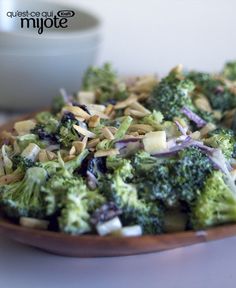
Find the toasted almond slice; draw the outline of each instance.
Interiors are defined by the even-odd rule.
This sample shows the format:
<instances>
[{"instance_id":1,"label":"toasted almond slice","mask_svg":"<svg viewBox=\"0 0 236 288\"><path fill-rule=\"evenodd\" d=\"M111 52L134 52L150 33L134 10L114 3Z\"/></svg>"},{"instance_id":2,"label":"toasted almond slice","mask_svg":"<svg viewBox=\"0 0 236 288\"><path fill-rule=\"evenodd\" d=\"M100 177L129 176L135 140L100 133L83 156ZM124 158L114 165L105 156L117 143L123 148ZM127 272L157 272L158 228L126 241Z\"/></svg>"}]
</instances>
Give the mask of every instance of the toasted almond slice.
<instances>
[{"instance_id":1,"label":"toasted almond slice","mask_svg":"<svg viewBox=\"0 0 236 288\"><path fill-rule=\"evenodd\" d=\"M117 149L112 149L108 150L99 150L95 152L94 157L98 157L111 156L117 155L119 154L119 150Z\"/></svg>"},{"instance_id":2,"label":"toasted almond slice","mask_svg":"<svg viewBox=\"0 0 236 288\"><path fill-rule=\"evenodd\" d=\"M110 115L114 109L114 106L111 104L110 104L105 108L104 112L105 113L103 114Z\"/></svg>"},{"instance_id":3,"label":"toasted almond slice","mask_svg":"<svg viewBox=\"0 0 236 288\"><path fill-rule=\"evenodd\" d=\"M105 126L102 130L102 133L106 139L112 140L115 139L114 135L112 134L110 130L106 127Z\"/></svg>"},{"instance_id":4,"label":"toasted almond slice","mask_svg":"<svg viewBox=\"0 0 236 288\"><path fill-rule=\"evenodd\" d=\"M140 93L142 94L138 95L137 100L139 101L143 101L149 98L150 97L150 93Z\"/></svg>"},{"instance_id":5,"label":"toasted almond slice","mask_svg":"<svg viewBox=\"0 0 236 288\"><path fill-rule=\"evenodd\" d=\"M100 141L100 139L98 138L94 138L96 139L93 139L89 141L88 140L87 146L88 148L92 148L97 146L97 145Z\"/></svg>"},{"instance_id":6,"label":"toasted almond slice","mask_svg":"<svg viewBox=\"0 0 236 288\"><path fill-rule=\"evenodd\" d=\"M212 109L208 100L205 96L200 96L202 97L197 98L194 102L197 108L198 108L203 111L212 112Z\"/></svg>"},{"instance_id":7,"label":"toasted almond slice","mask_svg":"<svg viewBox=\"0 0 236 288\"><path fill-rule=\"evenodd\" d=\"M138 111L145 113L145 116L151 114L151 111L147 109L141 104L138 102L137 101L133 102L130 106L130 108L131 108Z\"/></svg>"},{"instance_id":8,"label":"toasted almond slice","mask_svg":"<svg viewBox=\"0 0 236 288\"><path fill-rule=\"evenodd\" d=\"M14 183L20 181L24 176L24 174L22 173L18 173L18 174L13 172L12 174L5 175L0 177L0 185L2 185Z\"/></svg>"},{"instance_id":9,"label":"toasted almond slice","mask_svg":"<svg viewBox=\"0 0 236 288\"><path fill-rule=\"evenodd\" d=\"M90 108L89 112L90 111L91 116L97 115L98 116L102 119L107 119L111 118L107 115L101 112L96 110L91 110Z\"/></svg>"},{"instance_id":10,"label":"toasted almond slice","mask_svg":"<svg viewBox=\"0 0 236 288\"><path fill-rule=\"evenodd\" d=\"M40 162L45 162L49 161L48 156L45 149L41 149L41 150L38 155L38 158Z\"/></svg>"},{"instance_id":11,"label":"toasted almond slice","mask_svg":"<svg viewBox=\"0 0 236 288\"><path fill-rule=\"evenodd\" d=\"M91 110L100 112L104 113L104 112L106 108L106 107L105 105L95 104L88 104L87 107L89 111Z\"/></svg>"},{"instance_id":12,"label":"toasted almond slice","mask_svg":"<svg viewBox=\"0 0 236 288\"><path fill-rule=\"evenodd\" d=\"M86 120L90 118L90 115L85 111L79 107L75 106L68 106L70 105L66 106L63 109L63 111L68 111L74 114L75 116L83 118Z\"/></svg>"},{"instance_id":13,"label":"toasted almond slice","mask_svg":"<svg viewBox=\"0 0 236 288\"><path fill-rule=\"evenodd\" d=\"M126 108L124 112L125 115L127 115L138 118L142 118L146 116L147 115L149 114L140 111L128 108Z\"/></svg>"},{"instance_id":14,"label":"toasted almond slice","mask_svg":"<svg viewBox=\"0 0 236 288\"><path fill-rule=\"evenodd\" d=\"M15 141L16 137L11 133L5 130L1 132L0 136L0 140L6 140L10 142L12 145Z\"/></svg>"},{"instance_id":15,"label":"toasted almond slice","mask_svg":"<svg viewBox=\"0 0 236 288\"><path fill-rule=\"evenodd\" d=\"M199 130L201 137L202 137L209 133L210 132L215 130L216 128L215 124L209 123L207 123L204 127Z\"/></svg>"},{"instance_id":16,"label":"toasted almond slice","mask_svg":"<svg viewBox=\"0 0 236 288\"><path fill-rule=\"evenodd\" d=\"M92 91L79 91L77 94L77 98L79 102L79 103L87 105L88 104L93 104L95 101L95 93Z\"/></svg>"},{"instance_id":17,"label":"toasted almond slice","mask_svg":"<svg viewBox=\"0 0 236 288\"><path fill-rule=\"evenodd\" d=\"M57 156L54 152L47 150L46 149L47 156L50 161L57 158Z\"/></svg>"},{"instance_id":18,"label":"toasted almond slice","mask_svg":"<svg viewBox=\"0 0 236 288\"><path fill-rule=\"evenodd\" d=\"M93 115L93 116L89 118L88 122L88 126L91 128L93 128L97 127L100 123L100 117L97 115Z\"/></svg>"},{"instance_id":19,"label":"toasted almond slice","mask_svg":"<svg viewBox=\"0 0 236 288\"><path fill-rule=\"evenodd\" d=\"M72 146L69 152L69 155L75 155L76 151L76 150L75 146Z\"/></svg>"},{"instance_id":20,"label":"toasted almond slice","mask_svg":"<svg viewBox=\"0 0 236 288\"><path fill-rule=\"evenodd\" d=\"M63 158L64 162L67 162L74 159L76 156L77 155L69 155Z\"/></svg>"},{"instance_id":21,"label":"toasted almond slice","mask_svg":"<svg viewBox=\"0 0 236 288\"><path fill-rule=\"evenodd\" d=\"M114 107L115 110L122 109L123 109L130 105L137 100L137 96L135 94L131 94L128 98L123 101L117 102L117 103Z\"/></svg>"},{"instance_id":22,"label":"toasted almond slice","mask_svg":"<svg viewBox=\"0 0 236 288\"><path fill-rule=\"evenodd\" d=\"M189 136L193 139L196 140L200 139L201 135L200 131L195 131L195 132L190 134Z\"/></svg>"},{"instance_id":23,"label":"toasted almond slice","mask_svg":"<svg viewBox=\"0 0 236 288\"><path fill-rule=\"evenodd\" d=\"M82 141L85 145L86 146L88 141L88 137L84 137Z\"/></svg>"},{"instance_id":24,"label":"toasted almond slice","mask_svg":"<svg viewBox=\"0 0 236 288\"><path fill-rule=\"evenodd\" d=\"M157 82L155 75L146 75L148 76L144 76L139 79L130 90L133 92L137 92L139 93L146 92L150 92L154 86Z\"/></svg>"},{"instance_id":25,"label":"toasted almond slice","mask_svg":"<svg viewBox=\"0 0 236 288\"><path fill-rule=\"evenodd\" d=\"M150 132L154 130L152 126L151 125L143 124L133 124L132 126L131 124L128 130L130 132L137 132L141 131L145 133Z\"/></svg>"},{"instance_id":26,"label":"toasted almond slice","mask_svg":"<svg viewBox=\"0 0 236 288\"><path fill-rule=\"evenodd\" d=\"M94 138L96 137L96 133L95 135L94 133L89 131L89 130L83 128L77 125L73 125L73 127L76 131L84 136L88 137L89 138Z\"/></svg>"},{"instance_id":27,"label":"toasted almond slice","mask_svg":"<svg viewBox=\"0 0 236 288\"><path fill-rule=\"evenodd\" d=\"M112 134L114 135L117 131L118 129L115 127L111 126L107 126L107 127Z\"/></svg>"},{"instance_id":28,"label":"toasted almond slice","mask_svg":"<svg viewBox=\"0 0 236 288\"><path fill-rule=\"evenodd\" d=\"M75 116L75 119L79 121L84 122L85 120L85 119L81 117Z\"/></svg>"},{"instance_id":29,"label":"toasted almond slice","mask_svg":"<svg viewBox=\"0 0 236 288\"><path fill-rule=\"evenodd\" d=\"M49 221L33 218L27 217L26 217L20 217L20 222L19 220L20 225L28 228L43 230L47 230L49 223Z\"/></svg>"},{"instance_id":30,"label":"toasted almond slice","mask_svg":"<svg viewBox=\"0 0 236 288\"><path fill-rule=\"evenodd\" d=\"M182 64L178 64L178 65L172 68L171 71L173 73L179 74L182 73L183 69L183 65Z\"/></svg>"},{"instance_id":31,"label":"toasted almond slice","mask_svg":"<svg viewBox=\"0 0 236 288\"><path fill-rule=\"evenodd\" d=\"M79 154L85 149L86 145L87 144L82 141L76 141L74 142L73 143L73 147L75 147L75 154Z\"/></svg>"}]
</instances>

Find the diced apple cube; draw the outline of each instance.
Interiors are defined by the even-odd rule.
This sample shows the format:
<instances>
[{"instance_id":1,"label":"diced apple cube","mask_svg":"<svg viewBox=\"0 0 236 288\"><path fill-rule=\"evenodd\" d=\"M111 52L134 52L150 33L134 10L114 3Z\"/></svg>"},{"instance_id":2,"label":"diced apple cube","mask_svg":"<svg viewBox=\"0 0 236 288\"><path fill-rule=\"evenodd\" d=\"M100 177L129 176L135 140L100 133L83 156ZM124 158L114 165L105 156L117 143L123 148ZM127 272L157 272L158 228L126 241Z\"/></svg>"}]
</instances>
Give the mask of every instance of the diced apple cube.
<instances>
[{"instance_id":1,"label":"diced apple cube","mask_svg":"<svg viewBox=\"0 0 236 288\"><path fill-rule=\"evenodd\" d=\"M159 151L167 149L166 132L164 131L153 131L155 132L151 132L147 133L143 139L143 142L145 151L151 154L153 154L159 152Z\"/></svg>"}]
</instances>

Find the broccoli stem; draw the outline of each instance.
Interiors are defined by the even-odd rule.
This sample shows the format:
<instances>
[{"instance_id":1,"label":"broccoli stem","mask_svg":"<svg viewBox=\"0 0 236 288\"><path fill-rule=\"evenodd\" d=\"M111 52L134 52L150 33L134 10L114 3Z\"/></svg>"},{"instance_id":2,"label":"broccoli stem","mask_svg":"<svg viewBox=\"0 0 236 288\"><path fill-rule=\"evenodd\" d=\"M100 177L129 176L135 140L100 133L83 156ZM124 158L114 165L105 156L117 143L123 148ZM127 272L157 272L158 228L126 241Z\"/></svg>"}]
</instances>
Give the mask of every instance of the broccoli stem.
<instances>
[{"instance_id":1,"label":"broccoli stem","mask_svg":"<svg viewBox=\"0 0 236 288\"><path fill-rule=\"evenodd\" d=\"M125 117L120 126L118 129L118 130L115 134L115 139L118 140L123 138L130 126L133 120L132 117L128 116L126 117Z\"/></svg>"}]
</instances>

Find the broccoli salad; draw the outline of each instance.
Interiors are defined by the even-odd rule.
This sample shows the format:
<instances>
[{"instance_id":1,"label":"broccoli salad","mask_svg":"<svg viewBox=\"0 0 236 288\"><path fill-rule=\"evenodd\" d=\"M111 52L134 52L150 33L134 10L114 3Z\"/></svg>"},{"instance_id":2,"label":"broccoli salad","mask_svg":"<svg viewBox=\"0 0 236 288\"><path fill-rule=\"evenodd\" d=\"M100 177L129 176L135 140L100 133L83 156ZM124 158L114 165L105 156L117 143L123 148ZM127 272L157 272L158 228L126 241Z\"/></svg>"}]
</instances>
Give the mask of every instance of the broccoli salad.
<instances>
[{"instance_id":1,"label":"broccoli salad","mask_svg":"<svg viewBox=\"0 0 236 288\"><path fill-rule=\"evenodd\" d=\"M0 166L0 207L3 215L22 226L38 229L46 229L74 235L89 234L97 235L130 236L150 235L188 230L198 230L226 223L236 222L236 77L236 62L228 62L220 73L214 74L183 70L181 65L173 68L167 76L159 80L153 75L123 79L118 77L110 64L105 64L101 67L91 67L86 71L80 91L70 96L64 89L54 100L51 109L38 113L31 119L16 122L12 131L1 131Z\"/></svg>"}]
</instances>

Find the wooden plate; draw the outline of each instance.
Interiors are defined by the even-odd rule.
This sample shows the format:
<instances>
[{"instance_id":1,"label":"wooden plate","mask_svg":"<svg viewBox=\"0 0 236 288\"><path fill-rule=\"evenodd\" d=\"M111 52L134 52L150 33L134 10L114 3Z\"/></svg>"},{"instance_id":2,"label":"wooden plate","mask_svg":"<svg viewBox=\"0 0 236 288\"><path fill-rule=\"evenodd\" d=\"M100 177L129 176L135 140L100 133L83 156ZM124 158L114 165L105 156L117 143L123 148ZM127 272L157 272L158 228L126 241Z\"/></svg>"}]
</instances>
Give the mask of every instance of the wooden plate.
<instances>
[{"instance_id":1,"label":"wooden plate","mask_svg":"<svg viewBox=\"0 0 236 288\"><path fill-rule=\"evenodd\" d=\"M75 257L97 257L118 256L156 252L213 240L215 240L236 235L236 224L226 225L202 231L190 231L167 234L152 236L130 237L123 238L121 237L103 237L91 235L76 236L64 235L66 234L56 232L35 230L23 227L13 223L7 219L0 217L0 233L5 236L11 239L21 243L42 249L46 251L60 255ZM0 127L0 131L11 129L15 121L12 121ZM18 121L32 117L35 114L31 114L16 120Z\"/></svg>"}]
</instances>

